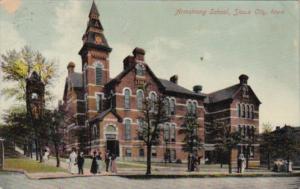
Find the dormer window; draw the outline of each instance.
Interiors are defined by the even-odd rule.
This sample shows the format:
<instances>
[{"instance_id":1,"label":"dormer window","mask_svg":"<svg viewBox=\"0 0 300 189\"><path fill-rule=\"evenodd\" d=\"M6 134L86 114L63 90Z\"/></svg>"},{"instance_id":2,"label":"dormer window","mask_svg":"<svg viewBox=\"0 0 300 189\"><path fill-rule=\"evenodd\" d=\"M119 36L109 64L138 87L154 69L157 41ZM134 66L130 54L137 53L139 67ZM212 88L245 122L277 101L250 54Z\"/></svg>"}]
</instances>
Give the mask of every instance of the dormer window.
<instances>
[{"instance_id":1,"label":"dormer window","mask_svg":"<svg viewBox=\"0 0 300 189\"><path fill-rule=\"evenodd\" d=\"M144 76L145 72L145 68L144 65L139 63L140 64L137 64L135 68L136 68L136 75L139 76Z\"/></svg>"}]
</instances>

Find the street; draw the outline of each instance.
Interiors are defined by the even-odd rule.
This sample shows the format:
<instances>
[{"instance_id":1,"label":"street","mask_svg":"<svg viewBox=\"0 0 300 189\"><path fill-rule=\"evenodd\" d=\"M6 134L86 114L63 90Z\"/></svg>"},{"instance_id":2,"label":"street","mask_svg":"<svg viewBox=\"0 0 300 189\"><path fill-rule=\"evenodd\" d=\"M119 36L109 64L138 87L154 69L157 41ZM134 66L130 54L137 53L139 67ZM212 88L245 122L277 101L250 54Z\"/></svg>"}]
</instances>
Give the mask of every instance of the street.
<instances>
[{"instance_id":1,"label":"street","mask_svg":"<svg viewBox=\"0 0 300 189\"><path fill-rule=\"evenodd\" d=\"M59 179L37 180L29 180L24 174L8 173L0 173L0 188L3 189L75 189L92 189L96 188L107 189L117 188L124 189L144 189L148 188L155 189L179 189L183 188L196 189L204 189L208 188L217 189L230 189L234 188L253 189L300 189L300 178L294 177L256 177L252 178L248 177L240 178L236 177L228 178L189 178L167 179L147 179L143 180L137 179L129 179L116 176L105 176L83 177Z\"/></svg>"}]
</instances>

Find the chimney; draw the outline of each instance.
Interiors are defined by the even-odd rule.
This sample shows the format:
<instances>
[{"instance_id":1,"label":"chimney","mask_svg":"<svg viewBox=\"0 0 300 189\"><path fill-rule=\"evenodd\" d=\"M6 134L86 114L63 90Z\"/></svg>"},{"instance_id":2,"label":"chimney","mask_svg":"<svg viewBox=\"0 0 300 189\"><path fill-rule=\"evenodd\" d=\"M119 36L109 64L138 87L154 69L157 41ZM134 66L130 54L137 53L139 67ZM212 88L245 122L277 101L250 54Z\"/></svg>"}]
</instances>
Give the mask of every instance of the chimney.
<instances>
[{"instance_id":1,"label":"chimney","mask_svg":"<svg viewBox=\"0 0 300 189\"><path fill-rule=\"evenodd\" d=\"M134 58L135 60L139 61L143 61L144 63L145 50L141 48L137 47L133 50L132 54L133 52Z\"/></svg>"},{"instance_id":2,"label":"chimney","mask_svg":"<svg viewBox=\"0 0 300 189\"><path fill-rule=\"evenodd\" d=\"M200 94L202 91L202 86L200 85L196 85L193 87L193 91L196 93Z\"/></svg>"},{"instance_id":3,"label":"chimney","mask_svg":"<svg viewBox=\"0 0 300 189\"><path fill-rule=\"evenodd\" d=\"M129 55L129 57L128 55L125 59L124 57L123 64L123 69L125 70L130 67L134 64L134 57Z\"/></svg>"},{"instance_id":4,"label":"chimney","mask_svg":"<svg viewBox=\"0 0 300 189\"><path fill-rule=\"evenodd\" d=\"M74 73L75 63L71 61L71 63L70 61L67 67L68 73L69 76L71 73Z\"/></svg>"},{"instance_id":5,"label":"chimney","mask_svg":"<svg viewBox=\"0 0 300 189\"><path fill-rule=\"evenodd\" d=\"M178 76L176 75L174 75L170 77L170 81L173 83L178 84Z\"/></svg>"},{"instance_id":6,"label":"chimney","mask_svg":"<svg viewBox=\"0 0 300 189\"><path fill-rule=\"evenodd\" d=\"M247 85L247 82L249 77L247 75L243 74L239 76L240 84L244 84Z\"/></svg>"}]
</instances>

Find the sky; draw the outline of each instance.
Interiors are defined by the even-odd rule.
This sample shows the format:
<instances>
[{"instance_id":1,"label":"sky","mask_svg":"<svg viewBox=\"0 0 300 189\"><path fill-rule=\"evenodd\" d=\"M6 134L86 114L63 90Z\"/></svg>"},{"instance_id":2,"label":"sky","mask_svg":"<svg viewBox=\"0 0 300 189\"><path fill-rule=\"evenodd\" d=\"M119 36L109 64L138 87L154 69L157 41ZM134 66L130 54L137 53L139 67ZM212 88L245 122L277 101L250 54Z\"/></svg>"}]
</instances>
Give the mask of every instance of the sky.
<instances>
[{"instance_id":1,"label":"sky","mask_svg":"<svg viewBox=\"0 0 300 189\"><path fill-rule=\"evenodd\" d=\"M113 49L110 55L110 69L112 78L121 71L123 66L122 61L136 47L143 47L146 51L145 60L157 76L167 79L176 73L179 77L179 84L189 89L196 85L203 85L203 93L209 93L238 83L239 74L247 74L249 78L248 82L262 103L260 107L260 124L270 123L274 126L287 124L300 127L300 87L299 54L299 2L295 1L156 1L107 1L95 0L99 10L101 22L104 28L104 32L109 44ZM92 0L0 0L0 55L11 49L21 49L25 44L39 51L50 60L55 60L59 66L58 73L59 77L55 80L52 90L57 100L51 105L56 106L58 100L62 99L64 84L67 73L66 65L71 61L75 62L77 71L81 71L81 61L78 52L82 45L81 37L85 31ZM17 103L14 99L8 99L0 95L0 114L13 105ZM10 84L1 80L0 89Z\"/></svg>"}]
</instances>

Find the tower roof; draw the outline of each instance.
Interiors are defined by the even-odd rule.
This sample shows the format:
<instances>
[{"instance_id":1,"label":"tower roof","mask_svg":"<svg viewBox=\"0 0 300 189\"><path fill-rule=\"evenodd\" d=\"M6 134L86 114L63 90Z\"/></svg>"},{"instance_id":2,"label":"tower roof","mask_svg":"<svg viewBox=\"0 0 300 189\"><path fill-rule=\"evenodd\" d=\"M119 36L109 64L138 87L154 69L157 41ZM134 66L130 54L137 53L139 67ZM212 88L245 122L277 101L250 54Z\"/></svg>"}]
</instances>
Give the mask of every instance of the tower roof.
<instances>
[{"instance_id":1,"label":"tower roof","mask_svg":"<svg viewBox=\"0 0 300 189\"><path fill-rule=\"evenodd\" d=\"M89 17L95 16L96 17L100 16L99 15L99 13L96 5L94 1L93 2L90 10Z\"/></svg>"}]
</instances>

